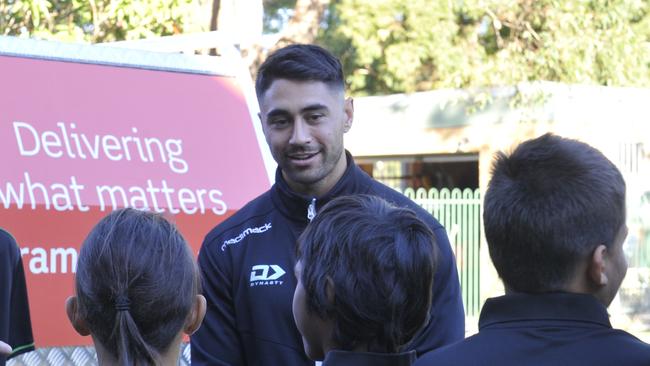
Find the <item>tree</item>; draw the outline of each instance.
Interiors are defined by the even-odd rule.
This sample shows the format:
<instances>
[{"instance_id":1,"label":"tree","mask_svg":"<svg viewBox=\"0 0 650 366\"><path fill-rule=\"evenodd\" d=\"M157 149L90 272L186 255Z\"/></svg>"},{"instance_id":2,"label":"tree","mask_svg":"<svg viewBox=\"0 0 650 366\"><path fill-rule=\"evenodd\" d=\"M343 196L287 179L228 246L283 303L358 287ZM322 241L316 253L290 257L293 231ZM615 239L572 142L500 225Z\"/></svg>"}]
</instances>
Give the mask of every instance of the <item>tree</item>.
<instances>
[{"instance_id":1,"label":"tree","mask_svg":"<svg viewBox=\"0 0 650 366\"><path fill-rule=\"evenodd\" d=\"M318 41L341 57L352 93L373 95L426 90L437 88L466 88L505 85L537 80L607 85L640 86L650 84L650 2L637 0L588 0L574 1L550 0L435 0L340 0L329 5L325 27L320 32Z\"/></svg>"},{"instance_id":2,"label":"tree","mask_svg":"<svg viewBox=\"0 0 650 366\"><path fill-rule=\"evenodd\" d=\"M319 43L341 57L351 92L357 96L419 91L440 88L468 88L507 85L536 80L628 86L650 86L650 2L645 0L378 0L247 0L249 5L262 4L264 9L264 31L278 34L274 45L242 44L242 52L247 59L254 75L257 67L269 52L290 43ZM242 8L241 0L7 0L0 2L0 34L29 36L70 41L102 42L153 37L220 28L223 17L232 21L232 14L223 11L225 3Z\"/></svg>"},{"instance_id":3,"label":"tree","mask_svg":"<svg viewBox=\"0 0 650 366\"><path fill-rule=\"evenodd\" d=\"M238 44L248 61L254 74L257 67L269 52L289 43L312 43L319 33L319 27L330 0L139 0L7 0L0 3L0 35L25 36L66 41L95 43L148 38L207 30L222 30L233 35L233 42ZM263 6L265 10L264 25L267 32L279 32L277 42L270 47L252 43L256 29L262 29L262 17L256 18L257 11Z\"/></svg>"},{"instance_id":4,"label":"tree","mask_svg":"<svg viewBox=\"0 0 650 366\"><path fill-rule=\"evenodd\" d=\"M206 30L210 23L202 19L203 14L209 14L204 8L210 5L208 1L190 0L19 0L5 0L0 3L0 34L5 35L27 36L68 41L103 42L135 39L177 34L190 31Z\"/></svg>"}]
</instances>

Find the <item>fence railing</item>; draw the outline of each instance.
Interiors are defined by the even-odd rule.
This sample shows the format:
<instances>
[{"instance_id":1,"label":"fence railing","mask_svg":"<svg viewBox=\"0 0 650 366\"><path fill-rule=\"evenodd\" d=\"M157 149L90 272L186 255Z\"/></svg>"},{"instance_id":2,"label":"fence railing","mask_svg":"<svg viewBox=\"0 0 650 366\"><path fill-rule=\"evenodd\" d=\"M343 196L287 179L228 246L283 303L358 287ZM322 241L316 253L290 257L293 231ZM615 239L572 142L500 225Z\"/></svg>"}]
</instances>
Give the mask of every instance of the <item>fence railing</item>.
<instances>
[{"instance_id":1,"label":"fence railing","mask_svg":"<svg viewBox=\"0 0 650 366\"><path fill-rule=\"evenodd\" d=\"M406 188L402 193L429 212L446 228L452 249L456 258L466 316L477 316L481 308L480 297L480 268L481 212L481 201L479 189L467 189L461 190L457 188L452 189L444 188L439 190L435 188L427 190L423 188Z\"/></svg>"},{"instance_id":2,"label":"fence railing","mask_svg":"<svg viewBox=\"0 0 650 366\"><path fill-rule=\"evenodd\" d=\"M56 366L84 366L97 365L97 358L94 346L73 346L71 347L38 348L34 351L26 353L8 361L6 366L45 366L49 365ZM180 357L178 366L186 366L190 365L190 350L189 343L183 343L181 346Z\"/></svg>"}]
</instances>

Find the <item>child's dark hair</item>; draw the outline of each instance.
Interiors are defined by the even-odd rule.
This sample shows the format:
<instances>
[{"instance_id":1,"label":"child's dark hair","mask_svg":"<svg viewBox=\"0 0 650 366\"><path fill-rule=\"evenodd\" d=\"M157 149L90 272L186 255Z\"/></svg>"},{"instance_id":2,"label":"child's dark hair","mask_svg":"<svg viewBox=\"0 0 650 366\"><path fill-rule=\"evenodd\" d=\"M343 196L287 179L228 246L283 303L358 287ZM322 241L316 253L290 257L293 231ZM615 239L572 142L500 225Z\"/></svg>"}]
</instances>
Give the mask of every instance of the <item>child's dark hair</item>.
<instances>
[{"instance_id":1,"label":"child's dark hair","mask_svg":"<svg viewBox=\"0 0 650 366\"><path fill-rule=\"evenodd\" d=\"M584 143L549 134L522 143L509 155L498 153L493 166L493 175L485 196L483 217L486 237L491 257L497 271L507 287L518 292L538 293L562 290L569 279L573 276L578 264L600 244L611 246L625 221L625 183L619 170L598 150Z\"/></svg>"},{"instance_id":2,"label":"child's dark hair","mask_svg":"<svg viewBox=\"0 0 650 366\"><path fill-rule=\"evenodd\" d=\"M379 197L367 195L338 197L325 205L299 238L298 260L302 263L301 281L307 296L307 310L316 314L321 318L333 322L333 342L338 349L351 350L360 345L368 345L368 352L389 353L398 352L411 341L418 331L428 323L432 294L433 277L436 269L436 254L435 237L427 225L419 219L413 211L405 208L396 208ZM333 303L328 296L328 285L333 291Z\"/></svg>"},{"instance_id":3,"label":"child's dark hair","mask_svg":"<svg viewBox=\"0 0 650 366\"><path fill-rule=\"evenodd\" d=\"M341 63L338 59L325 49L316 45L300 44L294 44L280 49L271 54L258 69L257 77L255 86L258 100L276 79L284 79L298 81L316 81L323 82L335 88L344 89L344 81Z\"/></svg>"},{"instance_id":4,"label":"child's dark hair","mask_svg":"<svg viewBox=\"0 0 650 366\"><path fill-rule=\"evenodd\" d=\"M79 255L76 279L76 289L79 313L86 322L90 331L96 338L114 357L120 365L155 364L172 343L184 326L200 288L199 275L191 252L185 241L174 225L158 214L128 208L115 211L104 218L94 227L84 242Z\"/></svg>"}]
</instances>

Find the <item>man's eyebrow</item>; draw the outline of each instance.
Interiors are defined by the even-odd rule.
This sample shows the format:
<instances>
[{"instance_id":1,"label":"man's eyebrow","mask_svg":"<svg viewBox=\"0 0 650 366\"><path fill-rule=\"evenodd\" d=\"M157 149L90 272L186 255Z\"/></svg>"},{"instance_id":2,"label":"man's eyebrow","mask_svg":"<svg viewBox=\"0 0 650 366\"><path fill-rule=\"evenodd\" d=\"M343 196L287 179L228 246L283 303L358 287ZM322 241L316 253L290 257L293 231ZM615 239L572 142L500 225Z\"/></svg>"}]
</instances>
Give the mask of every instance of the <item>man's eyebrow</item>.
<instances>
[{"instance_id":1,"label":"man's eyebrow","mask_svg":"<svg viewBox=\"0 0 650 366\"><path fill-rule=\"evenodd\" d=\"M273 109L266 114L267 118L269 117L280 116L287 116L291 114L286 110L282 109Z\"/></svg>"},{"instance_id":2,"label":"man's eyebrow","mask_svg":"<svg viewBox=\"0 0 650 366\"><path fill-rule=\"evenodd\" d=\"M318 103L314 103L304 107L299 111L302 113L310 112L322 110L329 110L328 106ZM269 111L266 115L267 118L279 116L289 116L292 114L288 110L277 108Z\"/></svg>"},{"instance_id":3,"label":"man's eyebrow","mask_svg":"<svg viewBox=\"0 0 650 366\"><path fill-rule=\"evenodd\" d=\"M317 104L312 104L305 107L301 109L301 111L302 113L307 112L319 110L327 110L328 108L327 106L322 104L316 103Z\"/></svg>"}]
</instances>

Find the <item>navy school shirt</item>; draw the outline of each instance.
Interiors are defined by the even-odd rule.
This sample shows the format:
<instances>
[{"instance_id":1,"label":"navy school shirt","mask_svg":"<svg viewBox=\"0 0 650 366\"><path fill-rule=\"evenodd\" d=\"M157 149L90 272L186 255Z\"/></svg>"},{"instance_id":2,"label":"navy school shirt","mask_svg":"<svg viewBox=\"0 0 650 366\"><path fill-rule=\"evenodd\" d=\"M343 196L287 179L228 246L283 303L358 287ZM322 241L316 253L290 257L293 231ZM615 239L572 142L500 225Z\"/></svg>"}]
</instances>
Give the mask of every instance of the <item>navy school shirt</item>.
<instances>
[{"instance_id":1,"label":"navy school shirt","mask_svg":"<svg viewBox=\"0 0 650 366\"><path fill-rule=\"evenodd\" d=\"M322 366L410 366L415 362L416 356L415 350L401 353L381 353L359 352L353 352L334 350L327 353L323 361Z\"/></svg>"},{"instance_id":2,"label":"navy school shirt","mask_svg":"<svg viewBox=\"0 0 650 366\"><path fill-rule=\"evenodd\" d=\"M12 346L13 352L9 358L34 350L34 344L32 332L24 271L19 249L13 237L7 232L0 228L0 340ZM0 356L0 365L4 365L7 358Z\"/></svg>"},{"instance_id":3,"label":"navy school shirt","mask_svg":"<svg viewBox=\"0 0 650 366\"><path fill-rule=\"evenodd\" d=\"M512 365L543 366L565 365L588 366L650 366L650 346L624 331L611 328L606 307L591 295L566 293L532 294L515 293L487 300L480 314L478 333L458 343L430 352L416 361L415 366L467 366L471 365L492 366L508 366Z\"/></svg>"},{"instance_id":4,"label":"navy school shirt","mask_svg":"<svg viewBox=\"0 0 650 366\"><path fill-rule=\"evenodd\" d=\"M308 208L312 200L290 190L278 168L275 183L271 189L255 199L211 231L206 237L201 248L198 260L203 282L203 292L207 300L207 312L202 326L191 338L191 356L193 365L280 365L285 366L314 365L304 354L302 339L294 323L292 312L292 301L296 280L293 270L295 264L296 240L308 223ZM348 165L343 176L330 192L315 202L316 208L321 207L335 197L353 194L372 194L382 197L395 205L411 208L429 225L436 237L438 249L438 267L434 281L431 323L413 340L413 348L420 354L464 338L464 313L455 261L445 230L429 213L398 192L374 180L354 164L351 155L346 152Z\"/></svg>"}]
</instances>

